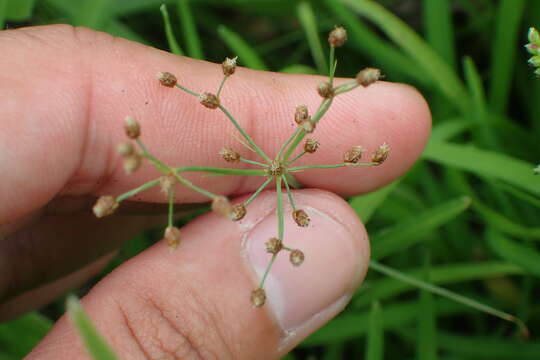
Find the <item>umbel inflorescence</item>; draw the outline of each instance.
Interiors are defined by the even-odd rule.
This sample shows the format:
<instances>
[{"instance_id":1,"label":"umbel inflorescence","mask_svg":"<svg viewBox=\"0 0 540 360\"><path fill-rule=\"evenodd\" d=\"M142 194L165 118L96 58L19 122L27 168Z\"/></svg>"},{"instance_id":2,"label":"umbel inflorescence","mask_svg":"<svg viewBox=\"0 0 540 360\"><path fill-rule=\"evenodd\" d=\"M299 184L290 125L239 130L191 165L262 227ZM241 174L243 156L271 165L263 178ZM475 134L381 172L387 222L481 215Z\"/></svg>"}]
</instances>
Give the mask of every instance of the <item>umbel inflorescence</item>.
<instances>
[{"instance_id":1,"label":"umbel inflorescence","mask_svg":"<svg viewBox=\"0 0 540 360\"><path fill-rule=\"evenodd\" d=\"M337 63L335 59L335 48L343 45L348 37L344 28L337 27L329 33L328 41L330 46L330 66L328 79L318 85L316 90L323 100L312 115L306 105L298 105L295 110L294 117L297 127L272 158L260 148L221 102L220 95L227 79L235 73L236 65L236 58L227 58L222 64L223 78L216 92L207 92L197 93L181 85L173 74L166 72L158 73L157 78L164 87L180 89L186 93L197 98L199 103L210 110L220 110L235 127L243 138L241 142L260 157L259 161L250 160L241 156L239 152L231 148L223 148L218 154L228 163L245 163L251 165L252 169L241 169L193 166L172 167L162 162L148 150L141 140L141 129L139 123L131 117L126 117L125 132L130 141L118 145L118 154L123 157L124 170L129 174L137 170L144 160L150 162L161 172L161 176L125 193L118 196L101 196L93 208L94 214L98 217L112 214L122 201L154 186L159 186L169 200L168 223L164 233L164 238L171 249L175 249L179 246L181 238L180 230L173 224L175 194L178 185L183 185L209 198L213 211L234 221L241 220L246 215L248 206L265 188L272 186L276 189L277 205L276 212L278 223L275 237L269 238L265 244L269 257L268 265L257 287L251 294L251 304L256 307L264 305L266 298L264 287L265 281L277 256L283 253L287 253L292 266L299 266L304 262L305 256L301 249L288 248L284 232L284 192L286 193L292 210L290 215L298 226L307 227L310 223L309 214L304 210L296 206L291 188L300 186L294 177L295 172L316 168L334 168L354 166L374 166L382 164L387 158L390 148L384 143L372 152L368 162L361 162L365 152L363 146L355 146L345 151L339 163L328 165L317 165L295 166L296 160L314 153L319 149L320 143L314 138L306 138L307 134L312 134L336 97L360 86L366 87L379 80L381 76L380 70L373 68L367 68L359 72L354 80L337 85L334 84L334 75ZM207 191L188 180L182 175L187 172L200 172L228 175L261 176L264 180L263 184L243 203L231 204L226 197Z\"/></svg>"}]
</instances>

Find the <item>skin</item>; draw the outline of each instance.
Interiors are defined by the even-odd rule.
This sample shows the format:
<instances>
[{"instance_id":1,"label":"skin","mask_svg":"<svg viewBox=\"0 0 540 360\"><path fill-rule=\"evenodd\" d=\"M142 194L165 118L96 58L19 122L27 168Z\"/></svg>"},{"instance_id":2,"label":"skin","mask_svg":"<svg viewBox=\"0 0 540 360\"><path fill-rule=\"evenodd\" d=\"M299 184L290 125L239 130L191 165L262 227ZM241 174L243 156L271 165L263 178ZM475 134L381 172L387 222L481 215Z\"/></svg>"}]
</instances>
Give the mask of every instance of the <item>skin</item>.
<instances>
[{"instance_id":1,"label":"skin","mask_svg":"<svg viewBox=\"0 0 540 360\"><path fill-rule=\"evenodd\" d=\"M0 183L0 320L5 320L48 303L98 273L124 242L147 227L167 224L161 212L166 199L157 189L142 193L111 217L96 220L89 211L96 196L122 193L158 175L149 164L128 177L116 152L116 145L124 139L122 119L129 114L141 122L144 143L167 164L225 166L217 154L224 145L236 148L246 157L259 160L235 140L233 127L220 112L206 109L180 90L161 87L154 74L164 70L174 73L185 86L199 92L216 90L222 70L215 64L188 59L90 30L61 25L0 31L0 48L10 50L0 60L0 167L3 172ZM388 162L378 167L302 171L296 176L305 187L319 189L298 191L301 205L321 213L318 231L310 227L290 237L310 258L322 259L312 271L308 263L296 269L284 262L276 268L276 274L295 274L306 287L296 286L286 298L292 311L278 311L275 305L253 310L249 305L249 294L256 285L257 255L243 256L242 238L255 238L266 231L259 218L272 222L275 197L270 191L250 205L243 226L209 213L182 228L183 242L178 250L171 254L161 242L121 266L92 289L82 301L87 313L122 359L179 358L278 358L339 312L365 275L369 254L368 235L352 209L339 197L369 192L388 183L403 174L419 156L429 136L432 120L426 103L416 90L406 85L382 82L339 96L313 135L323 144L317 152L301 159L297 165L339 163L344 151L357 144L372 150L386 141L392 149ZM302 103L314 110L320 101L315 89L321 77L267 73L238 68L223 90L222 101L266 153L273 155L294 128L293 107ZM62 318L28 358L80 359L87 355L68 319ZM234 198L255 191L261 178L207 177L194 174L187 177L207 190ZM319 316L297 328L296 336L286 338L285 331L298 322L295 309L322 309ZM206 201L200 195L184 188L177 195L178 203L186 204ZM316 271L327 274L328 286L308 287ZM343 245L319 245L338 233ZM342 260L338 265L324 257L330 253Z\"/></svg>"}]
</instances>

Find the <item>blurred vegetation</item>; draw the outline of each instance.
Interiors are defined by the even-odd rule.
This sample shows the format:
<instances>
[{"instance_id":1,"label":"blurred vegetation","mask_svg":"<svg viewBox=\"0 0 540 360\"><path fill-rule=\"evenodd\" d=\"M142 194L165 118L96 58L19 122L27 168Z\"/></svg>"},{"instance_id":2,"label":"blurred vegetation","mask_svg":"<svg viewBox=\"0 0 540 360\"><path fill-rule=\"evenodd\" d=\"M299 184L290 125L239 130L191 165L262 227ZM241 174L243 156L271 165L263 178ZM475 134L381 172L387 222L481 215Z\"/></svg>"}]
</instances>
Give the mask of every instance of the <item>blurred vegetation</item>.
<instances>
[{"instance_id":1,"label":"blurred vegetation","mask_svg":"<svg viewBox=\"0 0 540 360\"><path fill-rule=\"evenodd\" d=\"M318 73L326 67L326 32L338 23L348 28L350 42L341 50L337 76L352 76L363 66L381 67L389 80L409 83L419 88L431 105L434 126L431 140L419 162L401 180L368 195L354 197L350 201L371 232L374 259L417 279L443 286L463 296L520 316L533 334L527 342L517 339L515 325L371 270L364 286L360 289L345 312L307 340L287 358L294 359L338 359L349 358L384 359L540 359L540 303L536 300L540 290L540 255L537 244L540 239L540 177L532 175L539 158L540 112L540 81L526 65L528 56L524 49L528 26L540 26L540 0L378 0L324 0L320 1L268 0L166 0L170 23L166 30L160 10L161 0L0 0L0 24L6 27L58 23L86 26L165 49L200 59L219 62L226 56L238 55L241 66L295 73ZM46 308L0 326L0 359L20 359L48 330L52 321L64 312L63 300ZM145 233L130 241L115 262L116 266L153 243L161 235Z\"/></svg>"}]
</instances>

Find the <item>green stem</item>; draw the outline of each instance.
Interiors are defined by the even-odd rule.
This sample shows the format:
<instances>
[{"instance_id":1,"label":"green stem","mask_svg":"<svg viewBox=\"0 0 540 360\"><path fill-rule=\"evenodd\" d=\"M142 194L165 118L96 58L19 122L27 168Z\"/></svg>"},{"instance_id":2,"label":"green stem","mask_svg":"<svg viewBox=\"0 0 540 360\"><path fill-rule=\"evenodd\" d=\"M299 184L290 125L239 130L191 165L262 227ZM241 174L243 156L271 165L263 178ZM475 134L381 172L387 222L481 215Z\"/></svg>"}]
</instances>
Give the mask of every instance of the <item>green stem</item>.
<instances>
[{"instance_id":1,"label":"green stem","mask_svg":"<svg viewBox=\"0 0 540 360\"><path fill-rule=\"evenodd\" d=\"M263 176L267 174L264 170L250 169L240 169L222 168L216 167L194 166L185 166L183 167L177 167L172 169L175 173L188 172L208 172L217 174L230 175L258 176Z\"/></svg>"},{"instance_id":2,"label":"green stem","mask_svg":"<svg viewBox=\"0 0 540 360\"><path fill-rule=\"evenodd\" d=\"M329 57L329 82L332 86L336 67L337 63L334 59L335 57L335 49L332 45L330 48Z\"/></svg>"},{"instance_id":3,"label":"green stem","mask_svg":"<svg viewBox=\"0 0 540 360\"><path fill-rule=\"evenodd\" d=\"M287 141L283 143L276 157L276 160L279 160L283 152L293 139L299 134L302 129L299 126L293 133L287 140Z\"/></svg>"},{"instance_id":4,"label":"green stem","mask_svg":"<svg viewBox=\"0 0 540 360\"><path fill-rule=\"evenodd\" d=\"M150 161L156 167L163 173L165 174L169 172L170 170L168 166L156 158L148 151L146 147L138 137L135 141L141 149L143 153L142 155Z\"/></svg>"},{"instance_id":5,"label":"green stem","mask_svg":"<svg viewBox=\"0 0 540 360\"><path fill-rule=\"evenodd\" d=\"M229 76L225 75L222 80L219 87L217 92L216 95L219 98L221 92L223 88L224 84L228 77Z\"/></svg>"},{"instance_id":6,"label":"green stem","mask_svg":"<svg viewBox=\"0 0 540 360\"><path fill-rule=\"evenodd\" d=\"M263 167L267 167L270 165L259 162L247 159L241 157L240 160L242 162L246 163Z\"/></svg>"},{"instance_id":7,"label":"green stem","mask_svg":"<svg viewBox=\"0 0 540 360\"><path fill-rule=\"evenodd\" d=\"M172 189L169 191L168 198L169 203L168 220L168 226L171 227L173 226L173 222L174 206L174 192Z\"/></svg>"},{"instance_id":8,"label":"green stem","mask_svg":"<svg viewBox=\"0 0 540 360\"><path fill-rule=\"evenodd\" d=\"M160 179L159 178L148 182L140 186L122 194L116 197L116 202L120 202L143 191L148 189L159 184L160 183Z\"/></svg>"},{"instance_id":9,"label":"green stem","mask_svg":"<svg viewBox=\"0 0 540 360\"><path fill-rule=\"evenodd\" d=\"M298 155L292 159L293 160L288 161L288 165L292 164L293 163L299 159L304 155L307 153L304 151Z\"/></svg>"},{"instance_id":10,"label":"green stem","mask_svg":"<svg viewBox=\"0 0 540 360\"><path fill-rule=\"evenodd\" d=\"M220 110L222 111L233 124L242 135L248 142L255 152L256 152L264 159L268 162L270 163L271 159L260 149L258 145L256 145L254 141L245 131L233 117L223 105L219 105Z\"/></svg>"},{"instance_id":11,"label":"green stem","mask_svg":"<svg viewBox=\"0 0 540 360\"><path fill-rule=\"evenodd\" d=\"M485 313L492 315L501 319L515 323L524 335L528 335L528 330L524 323L518 318L512 315L489 306L446 289L426 282L407 275L384 265L372 259L369 264L370 268L395 279L430 292L447 298Z\"/></svg>"},{"instance_id":12,"label":"green stem","mask_svg":"<svg viewBox=\"0 0 540 360\"><path fill-rule=\"evenodd\" d=\"M287 193L289 200L289 202L291 206L293 211L297 210L296 209L295 203L289 185L285 176L283 175L282 174L282 179L285 185Z\"/></svg>"},{"instance_id":13,"label":"green stem","mask_svg":"<svg viewBox=\"0 0 540 360\"><path fill-rule=\"evenodd\" d=\"M379 164L377 163L372 162L369 162L365 163L344 163L328 165L311 165L301 166L289 168L286 170L289 172L293 172L307 169L324 168L337 168L341 167L362 166L375 166Z\"/></svg>"},{"instance_id":14,"label":"green stem","mask_svg":"<svg viewBox=\"0 0 540 360\"><path fill-rule=\"evenodd\" d=\"M284 231L284 218L283 213L284 211L283 207L282 184L282 177L278 177L276 180L277 205L276 211L276 215L278 219L278 238L283 241Z\"/></svg>"},{"instance_id":15,"label":"green stem","mask_svg":"<svg viewBox=\"0 0 540 360\"><path fill-rule=\"evenodd\" d=\"M339 95L350 91L358 87L359 85L357 81L352 81L341 84L334 89L334 96L338 96Z\"/></svg>"},{"instance_id":16,"label":"green stem","mask_svg":"<svg viewBox=\"0 0 540 360\"><path fill-rule=\"evenodd\" d=\"M247 207L266 187L273 179L273 178L269 177L264 183L244 202L244 206L246 206Z\"/></svg>"},{"instance_id":17,"label":"green stem","mask_svg":"<svg viewBox=\"0 0 540 360\"><path fill-rule=\"evenodd\" d=\"M277 256L277 252L276 254L273 254L271 259L268 264L266 268L262 278L259 284L259 288L263 288L264 287L264 283L267 277L274 262Z\"/></svg>"},{"instance_id":18,"label":"green stem","mask_svg":"<svg viewBox=\"0 0 540 360\"><path fill-rule=\"evenodd\" d=\"M197 192L210 198L210 199L214 199L217 195L214 194L194 184L188 180L179 175L177 172L173 172L173 174L178 181L189 188Z\"/></svg>"},{"instance_id":19,"label":"green stem","mask_svg":"<svg viewBox=\"0 0 540 360\"><path fill-rule=\"evenodd\" d=\"M194 97L198 97L201 95L197 93L192 91L181 85L177 83L175 86L180 89L191 95L196 96Z\"/></svg>"}]
</instances>

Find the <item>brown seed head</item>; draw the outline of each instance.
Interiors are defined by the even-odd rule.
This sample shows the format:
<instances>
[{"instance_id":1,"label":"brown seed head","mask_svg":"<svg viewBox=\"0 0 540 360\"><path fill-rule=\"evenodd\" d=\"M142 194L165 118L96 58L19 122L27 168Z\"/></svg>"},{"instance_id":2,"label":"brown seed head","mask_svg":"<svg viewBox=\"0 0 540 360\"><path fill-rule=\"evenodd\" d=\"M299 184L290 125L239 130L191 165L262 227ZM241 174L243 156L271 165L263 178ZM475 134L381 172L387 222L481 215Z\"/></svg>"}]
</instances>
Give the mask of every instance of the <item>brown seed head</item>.
<instances>
[{"instance_id":1,"label":"brown seed head","mask_svg":"<svg viewBox=\"0 0 540 360\"><path fill-rule=\"evenodd\" d=\"M118 154L123 157L128 156L134 153L134 149L132 144L129 142L123 142L119 144L118 143L117 150Z\"/></svg>"},{"instance_id":2,"label":"brown seed head","mask_svg":"<svg viewBox=\"0 0 540 360\"><path fill-rule=\"evenodd\" d=\"M305 257L304 253L300 250L299 249L295 249L291 251L289 259L293 266L300 266L303 262L305 258Z\"/></svg>"},{"instance_id":3,"label":"brown seed head","mask_svg":"<svg viewBox=\"0 0 540 360\"><path fill-rule=\"evenodd\" d=\"M361 146L355 146L350 149L344 153L343 161L346 163L358 163L358 162L361 158L364 151L363 147Z\"/></svg>"},{"instance_id":4,"label":"brown seed head","mask_svg":"<svg viewBox=\"0 0 540 360\"><path fill-rule=\"evenodd\" d=\"M161 72L157 74L157 77L161 84L162 85L166 87L174 87L177 83L177 78L172 73L166 72Z\"/></svg>"},{"instance_id":5,"label":"brown seed head","mask_svg":"<svg viewBox=\"0 0 540 360\"><path fill-rule=\"evenodd\" d=\"M177 227L173 226L169 226L165 229L164 236L164 237L170 249L175 250L179 245L181 241L181 235L180 231Z\"/></svg>"},{"instance_id":6,"label":"brown seed head","mask_svg":"<svg viewBox=\"0 0 540 360\"><path fill-rule=\"evenodd\" d=\"M125 119L125 125L124 127L126 135L131 139L137 139L140 135L140 124L133 118L129 116L128 115Z\"/></svg>"},{"instance_id":7,"label":"brown seed head","mask_svg":"<svg viewBox=\"0 0 540 360\"><path fill-rule=\"evenodd\" d=\"M285 169L280 161L276 160L273 160L269 167L268 167L266 171L269 176L278 177L280 176L284 173Z\"/></svg>"},{"instance_id":8,"label":"brown seed head","mask_svg":"<svg viewBox=\"0 0 540 360\"><path fill-rule=\"evenodd\" d=\"M377 165L381 164L387 159L389 154L390 148L386 143L383 143L383 144L379 146L373 155L371 161Z\"/></svg>"},{"instance_id":9,"label":"brown seed head","mask_svg":"<svg viewBox=\"0 0 540 360\"><path fill-rule=\"evenodd\" d=\"M244 204L240 203L232 206L229 216L234 221L238 221L242 219L246 215L247 211L247 210Z\"/></svg>"},{"instance_id":10,"label":"brown seed head","mask_svg":"<svg viewBox=\"0 0 540 360\"><path fill-rule=\"evenodd\" d=\"M199 100L202 105L210 109L215 109L219 107L220 103L219 98L215 95L211 93L205 92L199 96Z\"/></svg>"},{"instance_id":11,"label":"brown seed head","mask_svg":"<svg viewBox=\"0 0 540 360\"><path fill-rule=\"evenodd\" d=\"M172 174L168 174L161 177L160 178L160 184L161 192L162 192L168 195L171 191L173 191L175 185L177 181L176 177Z\"/></svg>"},{"instance_id":12,"label":"brown seed head","mask_svg":"<svg viewBox=\"0 0 540 360\"><path fill-rule=\"evenodd\" d=\"M281 240L279 239L274 237L274 238L269 239L265 244L267 252L272 254L276 254L283 249L283 244Z\"/></svg>"},{"instance_id":13,"label":"brown seed head","mask_svg":"<svg viewBox=\"0 0 540 360\"><path fill-rule=\"evenodd\" d=\"M317 90L319 95L324 98L330 98L334 96L334 90L332 86L329 82L322 82L318 85Z\"/></svg>"},{"instance_id":14,"label":"brown seed head","mask_svg":"<svg viewBox=\"0 0 540 360\"><path fill-rule=\"evenodd\" d=\"M331 47L340 47L346 42L347 38L347 32L343 27L339 26L332 30L329 34L328 41Z\"/></svg>"},{"instance_id":15,"label":"brown seed head","mask_svg":"<svg viewBox=\"0 0 540 360\"><path fill-rule=\"evenodd\" d=\"M305 211L301 209L298 209L292 212L292 216L297 225L301 227L306 227L310 224L310 219L308 215Z\"/></svg>"},{"instance_id":16,"label":"brown seed head","mask_svg":"<svg viewBox=\"0 0 540 360\"><path fill-rule=\"evenodd\" d=\"M228 76L233 75L236 69L236 65L237 57L232 58L228 58L228 57L223 61L222 66L223 74L226 76Z\"/></svg>"},{"instance_id":17,"label":"brown seed head","mask_svg":"<svg viewBox=\"0 0 540 360\"><path fill-rule=\"evenodd\" d=\"M132 154L124 157L124 159L123 166L126 174L131 174L135 172L140 166L142 162L142 158L140 154L136 153Z\"/></svg>"},{"instance_id":18,"label":"brown seed head","mask_svg":"<svg viewBox=\"0 0 540 360\"><path fill-rule=\"evenodd\" d=\"M251 294L251 304L255 307L261 307L265 304L266 300L266 295L265 290L261 288L256 288L258 289L253 290Z\"/></svg>"},{"instance_id":19,"label":"brown seed head","mask_svg":"<svg viewBox=\"0 0 540 360\"><path fill-rule=\"evenodd\" d=\"M300 125L304 122L308 120L310 118L307 106L305 105L297 105L295 111L295 122Z\"/></svg>"},{"instance_id":20,"label":"brown seed head","mask_svg":"<svg viewBox=\"0 0 540 360\"><path fill-rule=\"evenodd\" d=\"M362 86L366 87L377 81L381 79L382 75L380 70L376 68L369 68L369 67L362 70L357 74L356 79L357 83Z\"/></svg>"},{"instance_id":21,"label":"brown seed head","mask_svg":"<svg viewBox=\"0 0 540 360\"><path fill-rule=\"evenodd\" d=\"M314 153L319 147L320 143L315 139L310 138L306 140L304 144L304 151L308 153Z\"/></svg>"},{"instance_id":22,"label":"brown seed head","mask_svg":"<svg viewBox=\"0 0 540 360\"><path fill-rule=\"evenodd\" d=\"M239 162L241 156L238 152L230 148L222 148L219 153L226 162L235 163Z\"/></svg>"},{"instance_id":23,"label":"brown seed head","mask_svg":"<svg viewBox=\"0 0 540 360\"><path fill-rule=\"evenodd\" d=\"M316 127L316 123L310 119L306 121L301 125L303 129L306 133L311 133L314 131Z\"/></svg>"},{"instance_id":24,"label":"brown seed head","mask_svg":"<svg viewBox=\"0 0 540 360\"><path fill-rule=\"evenodd\" d=\"M212 210L218 214L224 216L228 216L230 215L232 206L227 198L223 196L217 196L213 199L212 204Z\"/></svg>"},{"instance_id":25,"label":"brown seed head","mask_svg":"<svg viewBox=\"0 0 540 360\"><path fill-rule=\"evenodd\" d=\"M118 208L119 204L113 196L100 196L97 201L93 207L93 211L96 217L100 218L105 216L110 215Z\"/></svg>"}]
</instances>

